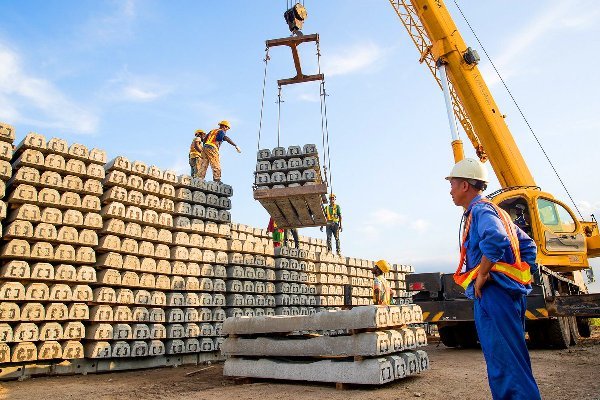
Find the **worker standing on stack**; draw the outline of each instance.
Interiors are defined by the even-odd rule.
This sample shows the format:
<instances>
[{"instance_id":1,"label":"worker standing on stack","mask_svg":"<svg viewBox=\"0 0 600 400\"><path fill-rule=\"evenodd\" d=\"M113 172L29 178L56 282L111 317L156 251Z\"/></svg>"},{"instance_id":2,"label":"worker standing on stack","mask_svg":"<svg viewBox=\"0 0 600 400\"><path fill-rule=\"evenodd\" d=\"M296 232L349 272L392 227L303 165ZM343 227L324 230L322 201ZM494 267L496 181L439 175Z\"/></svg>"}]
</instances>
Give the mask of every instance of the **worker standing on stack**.
<instances>
[{"instance_id":1,"label":"worker standing on stack","mask_svg":"<svg viewBox=\"0 0 600 400\"><path fill-rule=\"evenodd\" d=\"M388 305L393 304L392 297L391 288L387 280L383 275L390 271L390 266L388 262L384 260L377 261L372 269L372 273L374 274L373 289L373 303L376 305Z\"/></svg>"},{"instance_id":2,"label":"worker standing on stack","mask_svg":"<svg viewBox=\"0 0 600 400\"><path fill-rule=\"evenodd\" d=\"M331 239L333 235L335 238L337 255L341 255L341 252L339 234L342 230L342 218L341 209L339 205L335 203L336 198L335 194L331 193L329 197L329 205L325 206L324 210L326 218L327 252L332 252L332 244ZM323 231L323 227L321 226L320 230Z\"/></svg>"},{"instance_id":3,"label":"worker standing on stack","mask_svg":"<svg viewBox=\"0 0 600 400\"><path fill-rule=\"evenodd\" d=\"M189 162L191 169L191 177L198 177L198 171L200 163L200 158L202 151L203 145L203 141L206 135L202 129L195 130L194 136L195 136L190 146L189 155Z\"/></svg>"},{"instance_id":4,"label":"worker standing on stack","mask_svg":"<svg viewBox=\"0 0 600 400\"><path fill-rule=\"evenodd\" d=\"M219 151L221 143L225 141L235 147L238 153L242 153L240 149L225 133L230 129L230 125L228 121L224 120L219 123L219 128L212 130L205 136L203 150L200 157L200 163L198 173L199 178L204 179L209 165L211 166L213 173L213 179L216 183L221 181L221 172Z\"/></svg>"},{"instance_id":5,"label":"worker standing on stack","mask_svg":"<svg viewBox=\"0 0 600 400\"><path fill-rule=\"evenodd\" d=\"M486 362L490 388L494 399L540 399L540 393L532 372L530 359L525 340L525 324L526 296L531 290L532 271L538 270L535 263L537 250L534 241L512 222L507 212L481 196L488 183L487 171L483 164L473 159L464 159L455 164L448 178L451 186L450 193L455 205L464 207L464 226L461 248L461 259L453 280L465 289L465 295L474 301L474 314L477 331ZM466 272L460 273L464 264Z\"/></svg>"}]
</instances>

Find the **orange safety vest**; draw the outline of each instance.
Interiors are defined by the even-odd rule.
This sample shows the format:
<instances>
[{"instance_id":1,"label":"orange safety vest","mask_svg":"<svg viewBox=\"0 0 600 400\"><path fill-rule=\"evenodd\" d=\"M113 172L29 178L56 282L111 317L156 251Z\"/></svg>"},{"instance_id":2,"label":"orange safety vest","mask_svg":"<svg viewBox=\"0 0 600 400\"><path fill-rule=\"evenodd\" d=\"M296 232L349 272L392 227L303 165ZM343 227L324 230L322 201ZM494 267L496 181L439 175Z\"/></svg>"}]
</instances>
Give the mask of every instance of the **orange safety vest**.
<instances>
[{"instance_id":1,"label":"orange safety vest","mask_svg":"<svg viewBox=\"0 0 600 400\"><path fill-rule=\"evenodd\" d=\"M488 200L483 199L474 204L484 202L490 204L495 210L499 216L506 230L514 256L515 261L512 265L504 262L496 262L490 270L501 273L522 284L529 284L532 280L529 264L521 260L518 237L516 233L515 226L506 212L495 204ZM462 268L466 260L466 248L465 243L470 228L472 217L472 211L466 221L462 239L460 261L457 269L453 277L455 282L466 290L470 283L476 279L479 271L480 265L466 272L461 273Z\"/></svg>"},{"instance_id":2,"label":"orange safety vest","mask_svg":"<svg viewBox=\"0 0 600 400\"><path fill-rule=\"evenodd\" d=\"M197 141L199 142L199 147L202 148L202 143L200 139L201 138L195 138L192 142L190 146L189 154L189 158L195 158L200 157L201 153L199 152L198 151L195 146L194 146Z\"/></svg>"},{"instance_id":3,"label":"orange safety vest","mask_svg":"<svg viewBox=\"0 0 600 400\"><path fill-rule=\"evenodd\" d=\"M207 145L212 147L216 149L219 149L221 142L217 142L216 139L217 135L220 130L221 129L212 129L208 134L204 142L205 146Z\"/></svg>"}]
</instances>

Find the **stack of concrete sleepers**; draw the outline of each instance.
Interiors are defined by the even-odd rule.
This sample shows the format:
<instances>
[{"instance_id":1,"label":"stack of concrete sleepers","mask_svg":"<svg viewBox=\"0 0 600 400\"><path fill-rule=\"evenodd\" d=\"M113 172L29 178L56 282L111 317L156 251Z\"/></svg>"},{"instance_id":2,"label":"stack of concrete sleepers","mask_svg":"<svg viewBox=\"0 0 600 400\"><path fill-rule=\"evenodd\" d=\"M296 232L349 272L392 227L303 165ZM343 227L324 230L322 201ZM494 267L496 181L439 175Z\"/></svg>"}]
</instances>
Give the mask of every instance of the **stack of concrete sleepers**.
<instances>
[{"instance_id":1,"label":"stack of concrete sleepers","mask_svg":"<svg viewBox=\"0 0 600 400\"><path fill-rule=\"evenodd\" d=\"M98 270L98 281L94 290L94 305L91 309L85 349L86 357L103 359L154 356L165 354L166 326L166 292L171 289L170 245L172 241L174 187L172 183L175 178L172 173L164 173L154 166L149 167L139 161L131 162L124 157L118 157L106 164L105 191L102 198L103 227L97 248L98 258L96 266Z\"/></svg>"},{"instance_id":2,"label":"stack of concrete sleepers","mask_svg":"<svg viewBox=\"0 0 600 400\"><path fill-rule=\"evenodd\" d=\"M393 264L393 265L388 278L395 294L396 304L409 304L412 300L411 295L406 284L406 275L414 272L414 268L412 265L398 264Z\"/></svg>"},{"instance_id":3,"label":"stack of concrete sleepers","mask_svg":"<svg viewBox=\"0 0 600 400\"><path fill-rule=\"evenodd\" d=\"M293 316L314 314L318 305L317 298L317 285L318 279L315 264L315 253L306 250L287 247L279 247L275 249L275 293L276 315L284 315Z\"/></svg>"},{"instance_id":4,"label":"stack of concrete sleepers","mask_svg":"<svg viewBox=\"0 0 600 400\"><path fill-rule=\"evenodd\" d=\"M223 353L228 356L224 368L224 375L234 377L330 382L341 384L358 384L379 385L419 373L429 368L428 354L420 348L426 345L425 331L418 327L410 327L410 324L423 321L419 306L365 306L347 310L321 312L310 316L285 316L245 318L228 318L224 325L224 333L228 335L222 347Z\"/></svg>"},{"instance_id":5,"label":"stack of concrete sleepers","mask_svg":"<svg viewBox=\"0 0 600 400\"><path fill-rule=\"evenodd\" d=\"M302 147L298 146L281 147L277 147L272 150L266 149L259 150L257 155L256 174L255 183L257 186L257 190L263 189L305 186L311 185L322 182L317 150L315 144L307 144Z\"/></svg>"},{"instance_id":6,"label":"stack of concrete sleepers","mask_svg":"<svg viewBox=\"0 0 600 400\"><path fill-rule=\"evenodd\" d=\"M174 241L171 250L173 273L182 277L175 278L178 283L167 296L169 311L175 319L170 326L171 338L176 345L171 347L172 354L187 354L212 352L218 350L221 327L226 317L225 311L226 301L225 296L226 288L227 242L226 238L230 236L230 214L232 189L229 185L213 182L209 182L183 175L179 177L176 186L176 196L174 230Z\"/></svg>"},{"instance_id":7,"label":"stack of concrete sleepers","mask_svg":"<svg viewBox=\"0 0 600 400\"><path fill-rule=\"evenodd\" d=\"M6 182L12 177L12 170L11 161L13 154L13 144L15 137L14 127L10 125L0 122L0 200L0 221L6 217L7 211L7 206L3 199L6 192ZM0 225L0 236L2 233Z\"/></svg>"},{"instance_id":8,"label":"stack of concrete sleepers","mask_svg":"<svg viewBox=\"0 0 600 400\"><path fill-rule=\"evenodd\" d=\"M372 298L373 292L373 275L371 269L374 264L373 261L347 257L347 262L349 279L352 286L352 303L356 306L373 304Z\"/></svg>"},{"instance_id":9,"label":"stack of concrete sleepers","mask_svg":"<svg viewBox=\"0 0 600 400\"><path fill-rule=\"evenodd\" d=\"M318 262L315 264L318 271L318 291L319 295L316 302L322 307L339 307L344 305L344 285L349 284L348 270L346 264L346 258L329 253L322 252L318 254Z\"/></svg>"},{"instance_id":10,"label":"stack of concrete sleepers","mask_svg":"<svg viewBox=\"0 0 600 400\"><path fill-rule=\"evenodd\" d=\"M4 243L1 253L3 258L1 291L2 308L11 314L13 324L4 325L5 332L12 332L11 362L30 362L36 360L76 359L84 356L81 340L86 333L82 321L90 317L87 303L93 299L91 285L96 279L94 246L98 243L97 230L102 227L102 219L99 213L104 173L105 152L97 149L89 150L81 144L68 145L64 140L55 138L48 141L41 134L29 133L18 146L13 157L13 175L8 183L10 212L5 222Z\"/></svg>"},{"instance_id":11,"label":"stack of concrete sleepers","mask_svg":"<svg viewBox=\"0 0 600 400\"><path fill-rule=\"evenodd\" d=\"M273 281L275 280L274 261L272 254L272 248L259 237L255 237L246 227L234 224L232 228L232 237L228 244L229 248L229 263L227 267L228 280L227 285L228 296L227 300L228 308L227 315L235 317L246 316L275 315L275 287Z\"/></svg>"}]
</instances>

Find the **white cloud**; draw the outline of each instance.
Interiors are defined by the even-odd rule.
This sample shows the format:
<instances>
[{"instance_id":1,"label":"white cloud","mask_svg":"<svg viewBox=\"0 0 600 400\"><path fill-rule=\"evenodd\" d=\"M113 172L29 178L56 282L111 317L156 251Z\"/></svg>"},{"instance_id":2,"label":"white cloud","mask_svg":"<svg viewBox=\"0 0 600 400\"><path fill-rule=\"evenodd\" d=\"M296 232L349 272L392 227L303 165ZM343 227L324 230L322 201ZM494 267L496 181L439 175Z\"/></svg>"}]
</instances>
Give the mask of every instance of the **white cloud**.
<instances>
[{"instance_id":1,"label":"white cloud","mask_svg":"<svg viewBox=\"0 0 600 400\"><path fill-rule=\"evenodd\" d=\"M14 123L28 123L50 128L86 133L92 133L97 129L98 118L94 113L70 100L55 84L48 80L31 74L23 67L20 55L14 50L0 43L0 116ZM26 117L34 114L37 118Z\"/></svg>"},{"instance_id":2,"label":"white cloud","mask_svg":"<svg viewBox=\"0 0 600 400\"><path fill-rule=\"evenodd\" d=\"M419 233L424 233L429 229L430 225L429 221L427 221L422 219L418 219L412 222L411 223L410 227Z\"/></svg>"},{"instance_id":3,"label":"white cloud","mask_svg":"<svg viewBox=\"0 0 600 400\"><path fill-rule=\"evenodd\" d=\"M104 92L108 94L104 95L114 101L150 102L158 99L166 95L171 92L172 88L168 85L162 82L157 78L150 76L135 75L129 72L126 65L122 70L118 72L115 78L109 80L108 85Z\"/></svg>"},{"instance_id":4,"label":"white cloud","mask_svg":"<svg viewBox=\"0 0 600 400\"><path fill-rule=\"evenodd\" d=\"M405 229L414 231L420 234L426 232L431 225L429 221L422 219L418 219L412 220L405 215L386 208L380 208L369 213L365 219L366 223L356 228L357 230L365 240L375 240L380 239L384 236L388 235L395 229Z\"/></svg>"},{"instance_id":5,"label":"white cloud","mask_svg":"<svg viewBox=\"0 0 600 400\"><path fill-rule=\"evenodd\" d=\"M189 175L190 173L190 168L189 161L187 158L181 157L177 157L174 161L167 169L170 170L174 171L179 175L186 174L184 175Z\"/></svg>"},{"instance_id":6,"label":"white cloud","mask_svg":"<svg viewBox=\"0 0 600 400\"><path fill-rule=\"evenodd\" d=\"M323 70L326 74L326 76L330 76L350 74L355 72L364 70L377 64L383 56L383 50L377 45L373 43L359 43L342 50L337 53L329 54L323 60Z\"/></svg>"},{"instance_id":7,"label":"white cloud","mask_svg":"<svg viewBox=\"0 0 600 400\"><path fill-rule=\"evenodd\" d=\"M578 207L585 219L588 219L591 214L595 214L596 218L600 218L600 201L592 202L584 200L582 200L577 202Z\"/></svg>"},{"instance_id":8,"label":"white cloud","mask_svg":"<svg viewBox=\"0 0 600 400\"><path fill-rule=\"evenodd\" d=\"M596 23L600 10L591 6L595 3L587 2L590 7L583 7L583 2L556 2L550 6L542 8L544 11L540 14L523 29L515 33L506 43L504 52L495 57L493 61L505 80L522 72L514 66L523 66L522 59L535 44L542 40L548 40L548 35L551 31L568 30L575 28L583 29ZM490 64L482 68L482 74L486 77L486 81L489 86L499 84L500 80ZM581 14L582 9L591 10L588 14Z\"/></svg>"},{"instance_id":9,"label":"white cloud","mask_svg":"<svg viewBox=\"0 0 600 400\"><path fill-rule=\"evenodd\" d=\"M101 42L108 42L116 40L120 41L124 39L132 36L132 32L133 24L137 16L137 1L133 0L116 0L111 3L115 5L115 10L107 14L96 16L87 22L85 26L85 31L89 39L94 39Z\"/></svg>"}]
</instances>

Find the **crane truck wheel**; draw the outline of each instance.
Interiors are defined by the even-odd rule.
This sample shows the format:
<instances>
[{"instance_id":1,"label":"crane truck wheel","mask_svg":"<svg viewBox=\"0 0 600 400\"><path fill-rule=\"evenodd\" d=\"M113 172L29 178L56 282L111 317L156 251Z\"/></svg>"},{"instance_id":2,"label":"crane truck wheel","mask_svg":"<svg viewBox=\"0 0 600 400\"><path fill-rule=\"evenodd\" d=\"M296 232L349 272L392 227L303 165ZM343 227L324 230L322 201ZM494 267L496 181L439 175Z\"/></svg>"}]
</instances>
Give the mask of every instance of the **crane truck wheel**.
<instances>
[{"instance_id":1,"label":"crane truck wheel","mask_svg":"<svg viewBox=\"0 0 600 400\"><path fill-rule=\"evenodd\" d=\"M570 325L568 317L557 317L557 318L548 320L547 335L547 344L550 348L561 349L565 349L569 347L571 340Z\"/></svg>"},{"instance_id":2,"label":"crane truck wheel","mask_svg":"<svg viewBox=\"0 0 600 400\"><path fill-rule=\"evenodd\" d=\"M474 322L461 322L455 329L455 335L460 347L465 348L478 348L479 346L478 336L475 324Z\"/></svg>"},{"instance_id":3,"label":"crane truck wheel","mask_svg":"<svg viewBox=\"0 0 600 400\"><path fill-rule=\"evenodd\" d=\"M569 322L570 338L570 345L573 346L578 344L579 338L577 323L576 318L572 316L571 317L567 317Z\"/></svg>"},{"instance_id":4,"label":"crane truck wheel","mask_svg":"<svg viewBox=\"0 0 600 400\"><path fill-rule=\"evenodd\" d=\"M438 325L438 332L440 337L440 341L447 347L457 347L460 346L455 333L456 329L456 326L448 326Z\"/></svg>"},{"instance_id":5,"label":"crane truck wheel","mask_svg":"<svg viewBox=\"0 0 600 400\"><path fill-rule=\"evenodd\" d=\"M580 318L576 318L576 322L577 330L580 336L585 338L589 338L591 335L591 330L590 323L588 318L584 318L578 317Z\"/></svg>"}]
</instances>

